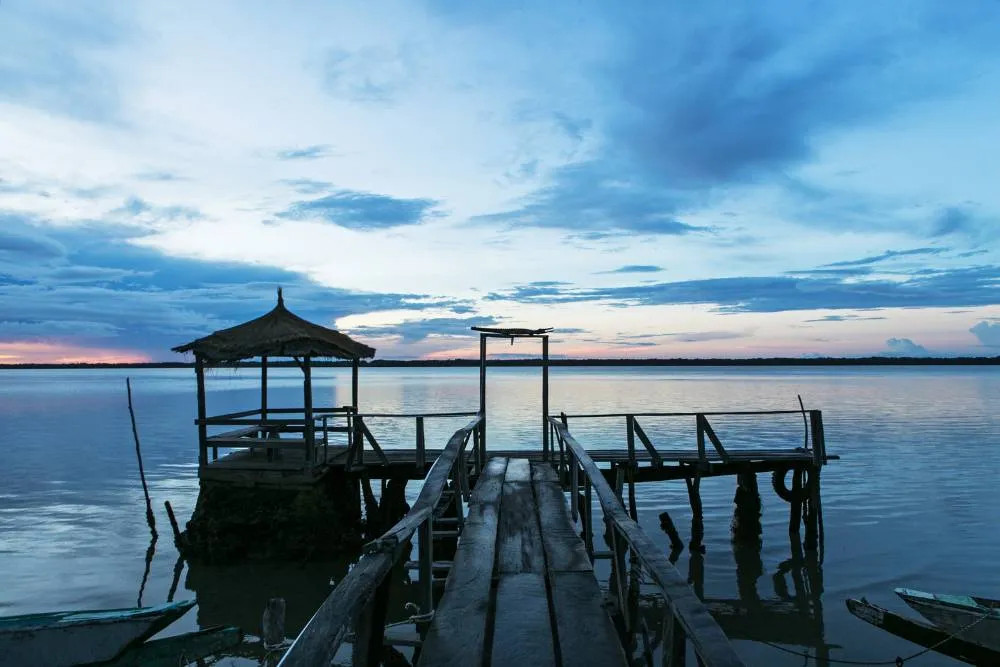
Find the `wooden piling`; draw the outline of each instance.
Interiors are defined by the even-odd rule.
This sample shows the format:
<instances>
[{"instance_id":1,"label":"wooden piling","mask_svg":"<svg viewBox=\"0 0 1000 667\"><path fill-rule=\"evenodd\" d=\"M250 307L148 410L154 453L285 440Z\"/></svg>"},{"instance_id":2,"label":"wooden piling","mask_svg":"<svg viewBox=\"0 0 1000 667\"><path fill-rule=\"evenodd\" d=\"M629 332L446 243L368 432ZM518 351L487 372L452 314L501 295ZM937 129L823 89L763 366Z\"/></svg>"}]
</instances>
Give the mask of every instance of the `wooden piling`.
<instances>
[{"instance_id":1,"label":"wooden piling","mask_svg":"<svg viewBox=\"0 0 1000 667\"><path fill-rule=\"evenodd\" d=\"M699 552L703 551L704 528L703 511L700 493L700 475L696 472L694 476L685 478L690 503L692 511L691 528L691 539L689 545L690 552Z\"/></svg>"},{"instance_id":2,"label":"wooden piling","mask_svg":"<svg viewBox=\"0 0 1000 667\"><path fill-rule=\"evenodd\" d=\"M283 598L271 598L268 602L263 612L262 621L262 640L265 648L271 648L279 646L285 641L285 621L286 603Z\"/></svg>"},{"instance_id":3,"label":"wooden piling","mask_svg":"<svg viewBox=\"0 0 1000 667\"><path fill-rule=\"evenodd\" d=\"M153 545L158 537L155 525L155 518L151 506L151 501L144 473L144 468L142 459L140 443L133 406L130 380L127 376L126 380L128 407L134 439L140 477L145 498L147 522L151 531Z\"/></svg>"},{"instance_id":4,"label":"wooden piling","mask_svg":"<svg viewBox=\"0 0 1000 667\"><path fill-rule=\"evenodd\" d=\"M735 507L731 527L732 540L736 542L749 543L759 543L762 532L761 521L761 501L756 476L753 471L748 470L737 473L737 486L734 498Z\"/></svg>"},{"instance_id":5,"label":"wooden piling","mask_svg":"<svg viewBox=\"0 0 1000 667\"><path fill-rule=\"evenodd\" d=\"M803 484L803 472L798 466L792 470L792 498L789 504L790 508L788 533L791 537L795 537L799 536L802 514L802 504L801 500Z\"/></svg>"}]
</instances>

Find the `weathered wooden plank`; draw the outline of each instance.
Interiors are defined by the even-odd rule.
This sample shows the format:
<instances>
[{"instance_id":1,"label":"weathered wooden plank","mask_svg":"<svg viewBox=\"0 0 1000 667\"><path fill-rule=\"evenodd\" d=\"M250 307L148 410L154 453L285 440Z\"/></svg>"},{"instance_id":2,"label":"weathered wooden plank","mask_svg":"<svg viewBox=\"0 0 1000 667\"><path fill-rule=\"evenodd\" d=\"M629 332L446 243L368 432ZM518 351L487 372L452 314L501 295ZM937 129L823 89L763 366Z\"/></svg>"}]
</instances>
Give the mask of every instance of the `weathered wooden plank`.
<instances>
[{"instance_id":1,"label":"weathered wooden plank","mask_svg":"<svg viewBox=\"0 0 1000 667\"><path fill-rule=\"evenodd\" d=\"M559 484L559 478L558 474L553 466L547 463L543 463L531 461L531 481L534 483L546 482Z\"/></svg>"},{"instance_id":2,"label":"weathered wooden plank","mask_svg":"<svg viewBox=\"0 0 1000 667\"><path fill-rule=\"evenodd\" d=\"M528 572L543 573L545 569L545 560L541 534L538 523L537 508L531 484L522 482L505 482L503 486L502 501L503 510L500 515L497 539L497 573L513 573ZM507 470L507 478L510 478L511 468L517 460L510 460Z\"/></svg>"},{"instance_id":3,"label":"weathered wooden plank","mask_svg":"<svg viewBox=\"0 0 1000 667\"><path fill-rule=\"evenodd\" d=\"M545 578L542 573L513 573L501 575L498 583L491 658L491 665L497 667L539 665L556 665L554 648Z\"/></svg>"},{"instance_id":4,"label":"weathered wooden plank","mask_svg":"<svg viewBox=\"0 0 1000 667\"><path fill-rule=\"evenodd\" d=\"M591 572L592 567L584 545L571 521L565 498L559 484L552 482L537 482L533 484L537 504L542 540L547 562L547 566L550 571L574 571ZM552 469L543 464L534 466Z\"/></svg>"},{"instance_id":5,"label":"weathered wooden plank","mask_svg":"<svg viewBox=\"0 0 1000 667\"><path fill-rule=\"evenodd\" d=\"M624 665L628 664L612 622L603 606L603 596L594 575L589 572L551 572L549 579L552 591L552 605L554 612L561 657L563 665L586 666Z\"/></svg>"},{"instance_id":6,"label":"weathered wooden plank","mask_svg":"<svg viewBox=\"0 0 1000 667\"><path fill-rule=\"evenodd\" d=\"M526 458L511 458L508 463L505 482L532 482L530 461Z\"/></svg>"},{"instance_id":7,"label":"weathered wooden plank","mask_svg":"<svg viewBox=\"0 0 1000 667\"><path fill-rule=\"evenodd\" d=\"M421 650L420 667L481 665L483 661L495 552L500 502L507 460L494 458L489 461L474 490L464 531L459 542L442 598Z\"/></svg>"}]
</instances>

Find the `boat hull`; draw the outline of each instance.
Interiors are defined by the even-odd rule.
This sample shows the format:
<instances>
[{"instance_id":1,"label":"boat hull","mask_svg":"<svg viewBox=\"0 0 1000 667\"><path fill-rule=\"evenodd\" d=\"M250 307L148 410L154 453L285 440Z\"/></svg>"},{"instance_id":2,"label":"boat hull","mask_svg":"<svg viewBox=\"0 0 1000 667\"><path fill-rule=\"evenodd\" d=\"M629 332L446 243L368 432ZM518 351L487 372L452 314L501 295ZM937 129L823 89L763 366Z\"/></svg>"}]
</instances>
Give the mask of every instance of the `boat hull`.
<instances>
[{"instance_id":1,"label":"boat hull","mask_svg":"<svg viewBox=\"0 0 1000 667\"><path fill-rule=\"evenodd\" d=\"M933 624L947 632L995 651L1000 651L1000 605L984 604L984 602L996 602L967 596L938 595L910 589L896 589L896 593L912 608Z\"/></svg>"},{"instance_id":2,"label":"boat hull","mask_svg":"<svg viewBox=\"0 0 1000 667\"><path fill-rule=\"evenodd\" d=\"M154 607L109 610L86 612L62 612L14 617L0 618L0 666L37 665L60 667L112 660L130 647L141 643L167 626L193 606L194 602L190 601Z\"/></svg>"}]
</instances>

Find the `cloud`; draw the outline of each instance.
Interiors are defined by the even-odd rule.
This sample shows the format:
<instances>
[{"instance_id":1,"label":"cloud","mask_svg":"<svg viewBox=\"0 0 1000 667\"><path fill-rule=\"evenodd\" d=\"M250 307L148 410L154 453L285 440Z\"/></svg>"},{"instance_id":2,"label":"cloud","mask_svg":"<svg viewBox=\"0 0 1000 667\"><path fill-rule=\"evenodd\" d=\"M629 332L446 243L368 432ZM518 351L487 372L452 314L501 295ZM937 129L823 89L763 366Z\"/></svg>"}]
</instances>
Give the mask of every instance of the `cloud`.
<instances>
[{"instance_id":1,"label":"cloud","mask_svg":"<svg viewBox=\"0 0 1000 667\"><path fill-rule=\"evenodd\" d=\"M2 9L3 19L0 23L0 96L8 101L90 121L110 122L117 119L120 108L120 96L107 53L125 43L129 30L119 17L112 14L108 7L41 3L4 3Z\"/></svg>"},{"instance_id":2,"label":"cloud","mask_svg":"<svg viewBox=\"0 0 1000 667\"><path fill-rule=\"evenodd\" d=\"M301 178L297 179L287 179L280 182L291 187L298 192L302 194L315 194L334 189L333 184L325 181L321 181L310 179Z\"/></svg>"},{"instance_id":3,"label":"cloud","mask_svg":"<svg viewBox=\"0 0 1000 667\"><path fill-rule=\"evenodd\" d=\"M415 54L412 49L403 46L398 48L366 47L352 51L335 48L328 53L324 66L324 84L327 91L335 97L366 104L389 104L395 102L416 76Z\"/></svg>"},{"instance_id":4,"label":"cloud","mask_svg":"<svg viewBox=\"0 0 1000 667\"><path fill-rule=\"evenodd\" d=\"M477 336L469 329L473 326L480 326L484 327L499 324L499 320L492 317L482 316L465 318L441 317L407 320L395 324L383 325L355 326L350 329L351 335L386 336L398 336L403 344L419 342L431 336Z\"/></svg>"},{"instance_id":5,"label":"cloud","mask_svg":"<svg viewBox=\"0 0 1000 667\"><path fill-rule=\"evenodd\" d=\"M332 146L328 145L313 145L311 146L296 148L290 148L276 151L275 156L280 160L290 161L293 160L311 160L326 157L332 155Z\"/></svg>"},{"instance_id":6,"label":"cloud","mask_svg":"<svg viewBox=\"0 0 1000 667\"><path fill-rule=\"evenodd\" d=\"M13 231L5 227L14 222L12 217L0 214L0 260L15 262L19 261L46 260L61 257L66 254L66 248L52 239L40 234Z\"/></svg>"},{"instance_id":7,"label":"cloud","mask_svg":"<svg viewBox=\"0 0 1000 667\"><path fill-rule=\"evenodd\" d=\"M731 331L706 331L704 332L670 333L662 335L667 337L671 337L680 342L698 342L744 338L748 336L747 333Z\"/></svg>"},{"instance_id":8,"label":"cloud","mask_svg":"<svg viewBox=\"0 0 1000 667\"><path fill-rule=\"evenodd\" d=\"M968 330L979 340L982 345L990 347L1000 347L1000 323L993 323L986 321L981 321Z\"/></svg>"},{"instance_id":9,"label":"cloud","mask_svg":"<svg viewBox=\"0 0 1000 667\"><path fill-rule=\"evenodd\" d=\"M287 306L307 319L329 326L339 317L388 310L420 311L429 308L459 308L469 305L459 300L418 293L373 293L320 286L296 272L248 263L205 261L170 257L135 242L142 239L134 229L91 225L50 227L30 217L7 214L0 218L0 240L23 251L12 258L0 256L1 272L10 278L0 280L0 341L33 339L64 340L97 348L138 349L154 359L173 359L169 347L261 315L273 306L276 286L284 286Z\"/></svg>"},{"instance_id":10,"label":"cloud","mask_svg":"<svg viewBox=\"0 0 1000 667\"><path fill-rule=\"evenodd\" d=\"M845 314L843 315L826 315L819 318L804 320L804 322L814 323L815 322L832 322L855 321L884 320L888 318L880 316L865 316L865 317L853 314Z\"/></svg>"},{"instance_id":11,"label":"cloud","mask_svg":"<svg viewBox=\"0 0 1000 667\"><path fill-rule=\"evenodd\" d=\"M149 220L194 220L204 217L201 211L195 208L181 205L172 205L164 206L154 205L138 197L133 196L126 199L122 205L108 213L112 216L123 218L141 218Z\"/></svg>"},{"instance_id":12,"label":"cloud","mask_svg":"<svg viewBox=\"0 0 1000 667\"><path fill-rule=\"evenodd\" d=\"M888 250L878 255L871 256L855 260L848 260L835 262L823 265L826 267L850 267L870 265L894 258L921 255L937 255L949 250L946 248L928 247L918 248L898 251Z\"/></svg>"},{"instance_id":13,"label":"cloud","mask_svg":"<svg viewBox=\"0 0 1000 667\"><path fill-rule=\"evenodd\" d=\"M402 199L379 194L343 190L317 199L296 202L278 216L295 220L310 219L320 219L351 229L362 230L385 229L398 226L417 224L432 214L432 210L439 202L429 199Z\"/></svg>"},{"instance_id":14,"label":"cloud","mask_svg":"<svg viewBox=\"0 0 1000 667\"><path fill-rule=\"evenodd\" d=\"M894 337L886 340L887 351L883 352L880 356L902 357L915 357L930 356L930 352L926 348L921 345L917 344L908 338L898 338Z\"/></svg>"},{"instance_id":15,"label":"cloud","mask_svg":"<svg viewBox=\"0 0 1000 667\"><path fill-rule=\"evenodd\" d=\"M835 276L814 277L770 276L720 278L596 288L520 285L505 291L488 293L485 300L507 300L538 304L550 304L601 301L621 306L638 305L713 304L719 312L772 312L825 309L872 309L896 307L951 307L992 305L1000 302L1000 267L988 265L922 272L905 280L860 280Z\"/></svg>"},{"instance_id":16,"label":"cloud","mask_svg":"<svg viewBox=\"0 0 1000 667\"><path fill-rule=\"evenodd\" d=\"M688 224L675 219L675 213L682 205L674 194L630 178L618 168L608 163L589 162L562 167L554 172L551 184L540 189L523 199L516 208L501 212L476 216L470 220L475 224L497 224L559 228L588 232L595 238L603 238L622 231L661 235L676 236L711 231L705 227Z\"/></svg>"},{"instance_id":17,"label":"cloud","mask_svg":"<svg viewBox=\"0 0 1000 667\"><path fill-rule=\"evenodd\" d=\"M607 60L598 59L586 74L597 99L590 104L595 139L586 156L551 172L546 182L505 210L479 218L480 222L602 231L679 234L695 232L684 221L685 215L718 201L737 188L770 186L791 204L804 197L788 174L814 160L823 138L890 119L913 104L954 94L978 77L988 53L995 54L999 44L989 35L998 28L997 16L979 5L952 12L935 3L917 4L903 21L892 7L871 7L862 24L849 6L826 6L822 22L811 9L772 1L736 8L722 1L699 4L698 11L671 3L636 5L625 11L597 10L597 23L605 28ZM816 224L840 229L860 218L869 229L873 220L886 219L884 206L855 192L835 193L824 183L805 198ZM950 217L938 225L941 234L957 226ZM807 220L794 205L788 218Z\"/></svg>"},{"instance_id":18,"label":"cloud","mask_svg":"<svg viewBox=\"0 0 1000 667\"><path fill-rule=\"evenodd\" d=\"M660 272L664 270L662 267L655 265L626 265L615 269L598 273L609 274L638 273L647 273Z\"/></svg>"}]
</instances>

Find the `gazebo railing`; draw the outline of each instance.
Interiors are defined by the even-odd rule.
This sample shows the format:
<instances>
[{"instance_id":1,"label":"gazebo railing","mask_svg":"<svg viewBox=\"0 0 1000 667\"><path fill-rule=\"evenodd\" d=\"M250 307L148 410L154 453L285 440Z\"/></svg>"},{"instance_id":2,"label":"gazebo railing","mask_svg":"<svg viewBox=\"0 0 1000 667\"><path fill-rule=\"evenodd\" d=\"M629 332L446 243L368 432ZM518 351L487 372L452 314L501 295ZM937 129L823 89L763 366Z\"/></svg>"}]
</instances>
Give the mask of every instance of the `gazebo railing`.
<instances>
[{"instance_id":1,"label":"gazebo railing","mask_svg":"<svg viewBox=\"0 0 1000 667\"><path fill-rule=\"evenodd\" d=\"M350 406L313 408L313 420L306 420L304 408L273 408L248 410L207 417L203 420L195 419L195 424L206 428L211 427L232 426L236 428L206 436L202 445L203 450L212 447L212 460L218 460L218 448L266 449L270 460L275 449L302 449L307 461L313 459L313 450L318 445L324 445L324 453L330 442L330 433L346 433L346 446L351 447L353 436L349 421L355 409ZM344 419L343 425L331 424L330 419ZM307 434L313 434L312 443L308 441ZM298 435L299 437L281 437L284 435Z\"/></svg>"}]
</instances>

